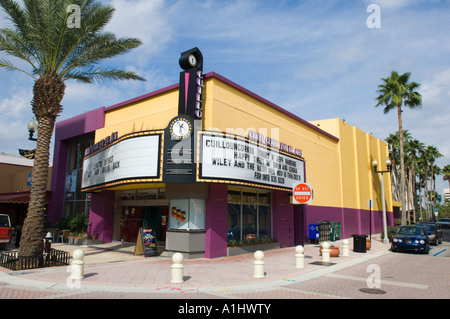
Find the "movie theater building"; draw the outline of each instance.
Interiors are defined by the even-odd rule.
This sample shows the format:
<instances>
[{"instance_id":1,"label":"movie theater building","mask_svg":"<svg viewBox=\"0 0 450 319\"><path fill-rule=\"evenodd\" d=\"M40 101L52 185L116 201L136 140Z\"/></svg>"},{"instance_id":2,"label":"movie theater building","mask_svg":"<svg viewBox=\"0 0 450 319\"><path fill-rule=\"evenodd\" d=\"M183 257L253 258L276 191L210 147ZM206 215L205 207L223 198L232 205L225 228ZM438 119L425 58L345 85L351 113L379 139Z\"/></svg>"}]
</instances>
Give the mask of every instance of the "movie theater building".
<instances>
[{"instance_id":1,"label":"movie theater building","mask_svg":"<svg viewBox=\"0 0 450 319\"><path fill-rule=\"evenodd\" d=\"M283 247L301 244L308 235L308 225L323 219L341 223L341 239L362 233L368 234L370 222L373 234L382 231L382 200L380 175L373 172L371 164L374 159L383 162L388 156L388 147L386 143L338 119L308 122L214 72L203 74L203 57L197 48L182 53L179 62L182 69L179 83L109 107L103 107L57 123L53 165L52 194L48 217L54 223L63 216L89 212L88 234L107 242L117 241L136 242L140 228L153 229L159 242L170 252L179 251L190 257L215 257L226 256L228 243L251 239L272 238ZM307 205L292 204L292 187L303 182L311 183L313 190L313 201ZM389 178L384 178L388 225L393 224L391 187ZM370 198L374 203L371 216L367 204Z\"/></svg>"}]
</instances>

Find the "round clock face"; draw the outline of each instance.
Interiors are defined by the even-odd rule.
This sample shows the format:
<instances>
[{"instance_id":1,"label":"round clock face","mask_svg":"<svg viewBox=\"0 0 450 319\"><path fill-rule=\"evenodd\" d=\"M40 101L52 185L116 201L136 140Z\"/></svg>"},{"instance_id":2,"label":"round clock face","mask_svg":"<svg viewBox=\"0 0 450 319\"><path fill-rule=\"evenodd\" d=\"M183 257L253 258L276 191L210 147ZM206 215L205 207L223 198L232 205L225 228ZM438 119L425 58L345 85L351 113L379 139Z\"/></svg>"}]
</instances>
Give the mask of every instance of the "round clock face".
<instances>
[{"instance_id":1,"label":"round clock face","mask_svg":"<svg viewBox=\"0 0 450 319\"><path fill-rule=\"evenodd\" d=\"M195 56L196 55L190 54L188 58L188 60L191 66L195 67L197 64L197 60Z\"/></svg>"},{"instance_id":2,"label":"round clock face","mask_svg":"<svg viewBox=\"0 0 450 319\"><path fill-rule=\"evenodd\" d=\"M192 130L191 125L187 120L183 119L178 119L173 122L172 122L170 130L173 137L181 139L186 137L190 135Z\"/></svg>"}]
</instances>

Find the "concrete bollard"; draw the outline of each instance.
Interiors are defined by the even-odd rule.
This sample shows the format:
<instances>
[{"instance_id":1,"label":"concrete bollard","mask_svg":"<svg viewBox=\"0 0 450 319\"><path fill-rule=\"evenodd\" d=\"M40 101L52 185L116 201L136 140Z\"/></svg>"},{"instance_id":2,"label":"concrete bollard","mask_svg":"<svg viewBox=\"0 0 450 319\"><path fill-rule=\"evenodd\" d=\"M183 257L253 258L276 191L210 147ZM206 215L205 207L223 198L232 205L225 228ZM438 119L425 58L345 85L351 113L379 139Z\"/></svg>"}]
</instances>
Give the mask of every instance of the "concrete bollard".
<instances>
[{"instance_id":1,"label":"concrete bollard","mask_svg":"<svg viewBox=\"0 0 450 319\"><path fill-rule=\"evenodd\" d=\"M171 282L174 283L183 283L183 268L184 270L183 262L184 258L182 254L180 253L175 253L172 257L172 261L173 263L171 267L172 269L172 277Z\"/></svg>"},{"instance_id":2,"label":"concrete bollard","mask_svg":"<svg viewBox=\"0 0 450 319\"><path fill-rule=\"evenodd\" d=\"M82 249L78 249L73 252L73 259L71 265L71 274L70 279L75 280L79 280L84 278L84 265L85 263L83 259L85 255L85 253Z\"/></svg>"},{"instance_id":3,"label":"concrete bollard","mask_svg":"<svg viewBox=\"0 0 450 319\"><path fill-rule=\"evenodd\" d=\"M263 258L264 260L264 253L261 251L259 250L254 253L255 262L254 260L254 278L264 278L264 263Z\"/></svg>"},{"instance_id":4,"label":"concrete bollard","mask_svg":"<svg viewBox=\"0 0 450 319\"><path fill-rule=\"evenodd\" d=\"M330 244L327 242L323 242L322 245L322 261L325 262L330 262L330 248L329 250Z\"/></svg>"},{"instance_id":5,"label":"concrete bollard","mask_svg":"<svg viewBox=\"0 0 450 319\"><path fill-rule=\"evenodd\" d=\"M304 265L304 260L305 256L304 254L304 250L303 246L299 245L295 248L296 253L295 256L296 264L296 268L300 268L299 269L306 267Z\"/></svg>"},{"instance_id":6,"label":"concrete bollard","mask_svg":"<svg viewBox=\"0 0 450 319\"><path fill-rule=\"evenodd\" d=\"M342 250L343 248L342 255L343 256L349 256L349 241L346 239L344 239L342 243L343 243Z\"/></svg>"}]
</instances>

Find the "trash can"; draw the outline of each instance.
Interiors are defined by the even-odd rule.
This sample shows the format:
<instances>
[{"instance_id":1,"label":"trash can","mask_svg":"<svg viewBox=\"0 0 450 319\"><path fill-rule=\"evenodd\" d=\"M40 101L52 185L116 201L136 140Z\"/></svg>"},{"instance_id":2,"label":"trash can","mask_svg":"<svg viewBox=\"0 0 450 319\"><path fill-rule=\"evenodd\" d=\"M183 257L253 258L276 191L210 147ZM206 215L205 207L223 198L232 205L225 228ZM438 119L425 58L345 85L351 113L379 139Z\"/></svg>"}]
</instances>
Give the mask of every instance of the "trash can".
<instances>
[{"instance_id":1,"label":"trash can","mask_svg":"<svg viewBox=\"0 0 450 319\"><path fill-rule=\"evenodd\" d=\"M355 252L359 252L366 253L366 239L367 235L352 234L353 240L353 251Z\"/></svg>"}]
</instances>

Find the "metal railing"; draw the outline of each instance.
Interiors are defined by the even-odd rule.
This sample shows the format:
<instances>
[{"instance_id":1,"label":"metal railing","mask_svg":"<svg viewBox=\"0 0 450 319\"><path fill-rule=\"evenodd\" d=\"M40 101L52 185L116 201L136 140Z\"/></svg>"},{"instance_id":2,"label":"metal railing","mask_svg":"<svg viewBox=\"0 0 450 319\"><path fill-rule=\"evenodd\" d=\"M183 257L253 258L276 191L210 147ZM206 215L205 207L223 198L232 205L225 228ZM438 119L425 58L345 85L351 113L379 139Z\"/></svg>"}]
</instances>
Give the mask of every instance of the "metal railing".
<instances>
[{"instance_id":1,"label":"metal railing","mask_svg":"<svg viewBox=\"0 0 450 319\"><path fill-rule=\"evenodd\" d=\"M0 253L0 266L12 270L21 270L48 267L69 265L71 257L70 253L54 249L50 249L49 251L44 251L40 256L26 257L20 256L18 251L6 252Z\"/></svg>"}]
</instances>

